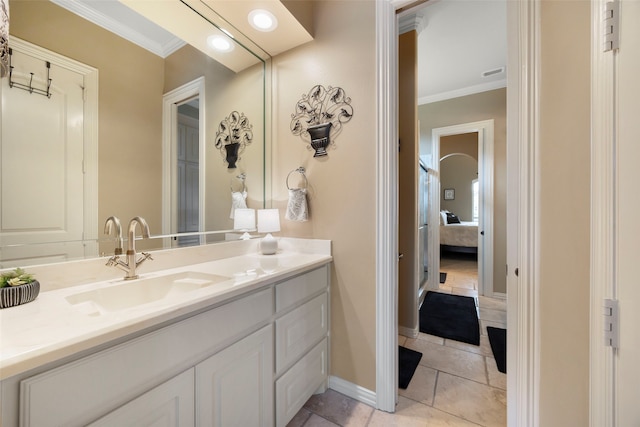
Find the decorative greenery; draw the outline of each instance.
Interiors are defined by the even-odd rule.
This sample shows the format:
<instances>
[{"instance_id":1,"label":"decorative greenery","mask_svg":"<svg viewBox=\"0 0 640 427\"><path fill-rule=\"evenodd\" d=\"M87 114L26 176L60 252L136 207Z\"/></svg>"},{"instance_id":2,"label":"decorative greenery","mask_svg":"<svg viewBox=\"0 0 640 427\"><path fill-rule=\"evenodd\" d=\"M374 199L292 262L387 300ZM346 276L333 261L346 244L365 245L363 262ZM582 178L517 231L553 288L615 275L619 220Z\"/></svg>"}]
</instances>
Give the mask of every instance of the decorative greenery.
<instances>
[{"instance_id":1,"label":"decorative greenery","mask_svg":"<svg viewBox=\"0 0 640 427\"><path fill-rule=\"evenodd\" d=\"M0 288L4 287L25 285L35 281L35 279L32 274L26 273L22 268L16 268L15 270L3 273L0 276Z\"/></svg>"},{"instance_id":2,"label":"decorative greenery","mask_svg":"<svg viewBox=\"0 0 640 427\"><path fill-rule=\"evenodd\" d=\"M326 88L321 85L316 85L310 90L308 94L303 94L301 99L297 102L290 126L291 131L295 135L299 135L306 140L309 136L307 131L309 127L321 124L330 123L332 124L331 134L337 135L341 130L343 124L351 120L353 113L353 108L351 105L351 98L346 96L345 92L342 88L329 86Z\"/></svg>"}]
</instances>

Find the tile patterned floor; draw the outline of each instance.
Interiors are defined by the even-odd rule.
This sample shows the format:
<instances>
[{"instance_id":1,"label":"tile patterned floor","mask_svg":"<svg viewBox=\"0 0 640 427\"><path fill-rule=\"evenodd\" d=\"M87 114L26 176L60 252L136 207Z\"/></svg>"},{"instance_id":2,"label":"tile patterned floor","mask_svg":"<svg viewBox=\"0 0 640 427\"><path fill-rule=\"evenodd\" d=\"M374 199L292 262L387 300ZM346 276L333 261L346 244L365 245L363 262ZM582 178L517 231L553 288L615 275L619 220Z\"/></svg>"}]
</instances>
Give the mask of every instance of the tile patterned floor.
<instances>
[{"instance_id":1,"label":"tile patterned floor","mask_svg":"<svg viewBox=\"0 0 640 427\"><path fill-rule=\"evenodd\" d=\"M445 284L440 286L441 292L475 297L481 325L481 346L475 346L421 333L414 340L399 335L399 344L424 353L408 388L399 390L399 403L394 414L376 410L371 407L332 390L312 397L290 423L287 427L372 426L426 426L430 427L467 426L501 427L506 425L506 376L497 370L487 335L486 326L506 327L506 301L477 296L477 262L464 257L451 259L443 258L441 262L441 271L448 272Z\"/></svg>"}]
</instances>

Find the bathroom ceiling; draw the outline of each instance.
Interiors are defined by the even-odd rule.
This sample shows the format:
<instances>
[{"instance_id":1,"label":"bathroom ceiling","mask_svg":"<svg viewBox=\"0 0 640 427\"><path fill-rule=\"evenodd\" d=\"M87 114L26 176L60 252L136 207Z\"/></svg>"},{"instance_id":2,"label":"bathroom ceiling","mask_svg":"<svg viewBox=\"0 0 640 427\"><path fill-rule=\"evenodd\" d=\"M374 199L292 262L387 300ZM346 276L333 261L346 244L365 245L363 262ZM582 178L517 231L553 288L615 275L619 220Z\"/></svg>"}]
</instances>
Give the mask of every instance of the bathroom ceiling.
<instances>
[{"instance_id":1,"label":"bathroom ceiling","mask_svg":"<svg viewBox=\"0 0 640 427\"><path fill-rule=\"evenodd\" d=\"M414 14L422 16L424 29L419 33L418 40L418 103L423 104L495 89L506 86L506 48L507 44L506 17L506 0L430 0L418 12L410 11ZM483 73L492 71L496 73L484 78Z\"/></svg>"},{"instance_id":2,"label":"bathroom ceiling","mask_svg":"<svg viewBox=\"0 0 640 427\"><path fill-rule=\"evenodd\" d=\"M411 10L404 15L418 15L422 17L423 29L418 36L418 102L422 104L494 89L506 86L506 0L429 0L419 11ZM200 3L212 8L222 8L219 13L238 22L238 29L250 37L260 40L260 46L272 56L311 40L311 36L284 6L281 1L251 1L205 0ZM56 3L120 35L164 58L182 46L184 41L139 15L117 0L51 0ZM284 39L272 33L258 33L249 27L244 17L250 8L259 6L263 8L269 7L277 16L287 35ZM483 77L484 72L498 71L487 77Z\"/></svg>"},{"instance_id":3,"label":"bathroom ceiling","mask_svg":"<svg viewBox=\"0 0 640 427\"><path fill-rule=\"evenodd\" d=\"M246 41L258 41L257 45L268 55L273 56L299 45L312 40L312 36L280 0L242 1L215 0L117 0L50 0L56 4L162 57L166 57L181 47L187 42L207 54L234 71L239 71L257 62L257 58L249 53L239 54L237 49L233 56L211 51L211 47L207 45L207 37L211 35L211 31L222 33L204 20L197 18L190 8L212 19L222 29L236 38L242 44ZM248 22L248 13L255 8L265 9L277 17L278 27L274 32L264 32L254 29ZM162 7L156 7L161 2Z\"/></svg>"}]
</instances>

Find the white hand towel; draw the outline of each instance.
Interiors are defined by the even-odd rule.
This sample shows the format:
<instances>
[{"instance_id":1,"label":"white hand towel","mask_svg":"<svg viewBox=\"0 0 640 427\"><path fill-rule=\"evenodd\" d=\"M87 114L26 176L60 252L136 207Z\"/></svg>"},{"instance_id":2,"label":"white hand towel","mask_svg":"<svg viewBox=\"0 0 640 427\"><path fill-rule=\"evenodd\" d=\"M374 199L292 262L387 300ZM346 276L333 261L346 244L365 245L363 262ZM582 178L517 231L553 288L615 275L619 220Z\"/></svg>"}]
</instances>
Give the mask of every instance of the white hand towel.
<instances>
[{"instance_id":1,"label":"white hand towel","mask_svg":"<svg viewBox=\"0 0 640 427\"><path fill-rule=\"evenodd\" d=\"M247 207L246 203L247 191L237 192L232 191L231 194L232 203L231 207L230 218L234 220L234 215L235 209L246 209Z\"/></svg>"},{"instance_id":2,"label":"white hand towel","mask_svg":"<svg viewBox=\"0 0 640 427\"><path fill-rule=\"evenodd\" d=\"M287 208L285 216L286 220L297 221L308 221L308 211L306 193L306 188L297 188L295 189L289 189L289 196Z\"/></svg>"}]
</instances>

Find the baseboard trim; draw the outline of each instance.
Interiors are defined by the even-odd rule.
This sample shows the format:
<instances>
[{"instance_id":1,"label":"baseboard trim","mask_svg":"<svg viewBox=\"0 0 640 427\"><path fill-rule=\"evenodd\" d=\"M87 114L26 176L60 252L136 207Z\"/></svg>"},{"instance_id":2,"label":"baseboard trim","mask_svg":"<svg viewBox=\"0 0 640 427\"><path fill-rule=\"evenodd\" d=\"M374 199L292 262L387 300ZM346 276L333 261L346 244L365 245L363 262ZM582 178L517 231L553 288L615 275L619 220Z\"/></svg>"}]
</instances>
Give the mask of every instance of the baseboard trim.
<instances>
[{"instance_id":1,"label":"baseboard trim","mask_svg":"<svg viewBox=\"0 0 640 427\"><path fill-rule=\"evenodd\" d=\"M493 292L491 296L492 298L501 299L507 300L507 295L506 293L498 292Z\"/></svg>"},{"instance_id":2,"label":"baseboard trim","mask_svg":"<svg viewBox=\"0 0 640 427\"><path fill-rule=\"evenodd\" d=\"M335 376L329 376L329 388L370 406L376 408L376 393L365 388Z\"/></svg>"},{"instance_id":3,"label":"baseboard trim","mask_svg":"<svg viewBox=\"0 0 640 427\"><path fill-rule=\"evenodd\" d=\"M400 326L398 326L398 333L403 336L410 338L415 339L418 337L419 330L415 328L411 328Z\"/></svg>"}]
</instances>

